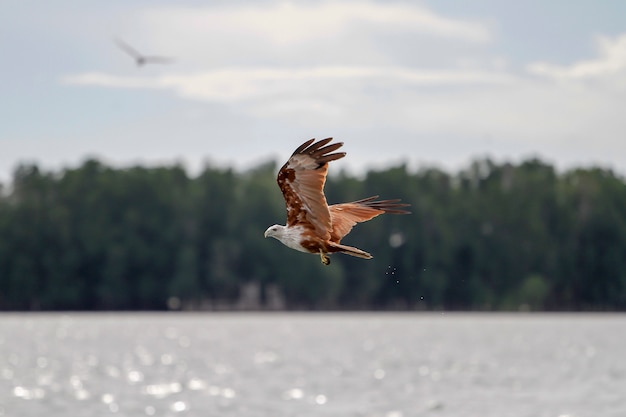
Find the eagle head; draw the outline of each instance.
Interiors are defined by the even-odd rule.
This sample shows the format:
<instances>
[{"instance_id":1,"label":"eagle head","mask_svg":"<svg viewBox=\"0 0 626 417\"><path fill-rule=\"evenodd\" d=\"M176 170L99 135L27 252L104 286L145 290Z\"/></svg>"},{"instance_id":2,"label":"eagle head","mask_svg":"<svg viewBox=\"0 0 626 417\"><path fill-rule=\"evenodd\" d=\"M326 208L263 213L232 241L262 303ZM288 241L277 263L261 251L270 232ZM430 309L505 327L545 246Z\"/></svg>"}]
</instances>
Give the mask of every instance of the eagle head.
<instances>
[{"instance_id":1,"label":"eagle head","mask_svg":"<svg viewBox=\"0 0 626 417\"><path fill-rule=\"evenodd\" d=\"M285 227L280 225L276 224L271 226L265 231L264 236L265 238L269 237L273 237L279 240L280 240L280 236L282 236L282 232L284 228Z\"/></svg>"}]
</instances>

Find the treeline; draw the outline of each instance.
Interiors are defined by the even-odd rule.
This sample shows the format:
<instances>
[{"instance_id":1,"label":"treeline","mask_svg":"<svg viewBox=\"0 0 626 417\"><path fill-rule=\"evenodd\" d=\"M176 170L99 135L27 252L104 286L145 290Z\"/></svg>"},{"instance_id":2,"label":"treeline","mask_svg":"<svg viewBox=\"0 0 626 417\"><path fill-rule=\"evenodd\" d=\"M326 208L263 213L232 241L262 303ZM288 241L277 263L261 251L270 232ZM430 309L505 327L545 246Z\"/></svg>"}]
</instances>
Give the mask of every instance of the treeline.
<instances>
[{"instance_id":1,"label":"treeline","mask_svg":"<svg viewBox=\"0 0 626 417\"><path fill-rule=\"evenodd\" d=\"M377 194L384 198L401 198L412 205L412 216L382 216L355 228L344 240L375 255L370 261L334 254L330 267L322 266L318 257L293 251L262 235L268 225L285 222L285 207L275 180L278 165L270 162L245 172L207 166L200 175L191 178L181 166L117 169L91 159L78 168L45 173L35 165L21 165L0 196L0 310L72 310L198 308L224 308L241 305L243 295L258 299L252 306L304 309L421 309L516 310L521 308L556 310L626 310L626 184L623 178L605 169L577 169L562 173L536 158L516 165L480 160L455 175L436 169L409 170L405 165L368 173L360 178L341 172L328 178L326 192L329 203L353 200Z\"/></svg>"}]
</instances>

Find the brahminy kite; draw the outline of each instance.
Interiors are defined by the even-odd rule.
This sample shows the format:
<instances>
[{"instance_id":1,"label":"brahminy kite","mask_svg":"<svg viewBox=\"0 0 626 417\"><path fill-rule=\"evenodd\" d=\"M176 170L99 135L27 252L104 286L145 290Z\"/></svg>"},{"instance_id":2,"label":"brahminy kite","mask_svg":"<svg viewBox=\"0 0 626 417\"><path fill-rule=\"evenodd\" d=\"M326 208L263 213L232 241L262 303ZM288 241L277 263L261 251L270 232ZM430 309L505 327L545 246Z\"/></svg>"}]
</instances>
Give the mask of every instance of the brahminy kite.
<instances>
[{"instance_id":1,"label":"brahminy kite","mask_svg":"<svg viewBox=\"0 0 626 417\"><path fill-rule=\"evenodd\" d=\"M138 67L153 63L160 64L165 64L173 62L172 58L157 56L150 56L144 55L139 52L123 41L119 39L114 40L118 47L134 59L135 62Z\"/></svg>"},{"instance_id":2,"label":"brahminy kite","mask_svg":"<svg viewBox=\"0 0 626 417\"><path fill-rule=\"evenodd\" d=\"M399 199L387 200L377 200L378 195L356 201L328 206L323 190L328 169L328 163L344 157L347 153L341 152L332 153L341 147L343 143L328 144L333 138L316 141L312 138L299 146L278 173L277 182L285 199L287 214L287 225L271 225L264 233L265 237L275 238L290 248L306 253L319 254L324 265L330 265L329 254L338 252L365 259L371 259L372 255L360 249L341 244L341 239L348 234L356 223L368 221L383 213L406 214L411 212L401 209L410 205L401 203Z\"/></svg>"}]
</instances>

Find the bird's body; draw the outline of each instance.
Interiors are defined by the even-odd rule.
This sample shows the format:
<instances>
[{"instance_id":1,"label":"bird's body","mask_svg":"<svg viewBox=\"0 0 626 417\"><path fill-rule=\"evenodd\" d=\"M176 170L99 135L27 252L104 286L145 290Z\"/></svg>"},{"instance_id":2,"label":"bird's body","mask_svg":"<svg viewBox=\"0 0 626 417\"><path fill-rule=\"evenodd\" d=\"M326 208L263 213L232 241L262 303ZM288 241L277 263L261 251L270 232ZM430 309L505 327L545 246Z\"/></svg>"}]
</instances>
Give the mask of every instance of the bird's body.
<instances>
[{"instance_id":1,"label":"bird's body","mask_svg":"<svg viewBox=\"0 0 626 417\"><path fill-rule=\"evenodd\" d=\"M272 225L265 231L265 237L274 237L288 247L302 252L320 254L322 263L328 265L330 261L327 255L339 252L366 259L372 259L371 254L357 248L341 244L341 239L348 234L356 223L367 221L383 213L408 214L403 208L409 205L400 203L398 199L390 200L376 200L378 196L371 197L356 201L328 206L323 191L329 162L346 156L343 152L331 153L343 145L342 143L328 144L333 138L328 138L316 142L312 139L299 146L278 173L277 181L285 199L287 212L287 225Z\"/></svg>"},{"instance_id":2,"label":"bird's body","mask_svg":"<svg viewBox=\"0 0 626 417\"><path fill-rule=\"evenodd\" d=\"M115 39L115 42L119 48L133 58L137 66L140 67L150 63L161 64L165 64L170 63L173 61L171 58L158 56L151 56L143 55L126 43L118 39Z\"/></svg>"}]
</instances>

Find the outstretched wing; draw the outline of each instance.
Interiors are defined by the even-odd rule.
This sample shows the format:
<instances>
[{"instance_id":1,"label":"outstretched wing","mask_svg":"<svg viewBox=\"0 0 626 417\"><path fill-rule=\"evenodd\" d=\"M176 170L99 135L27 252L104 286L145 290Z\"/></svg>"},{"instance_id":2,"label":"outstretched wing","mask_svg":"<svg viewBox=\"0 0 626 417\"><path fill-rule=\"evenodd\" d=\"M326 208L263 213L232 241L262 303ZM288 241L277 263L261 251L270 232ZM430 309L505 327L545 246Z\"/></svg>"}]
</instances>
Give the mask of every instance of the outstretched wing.
<instances>
[{"instance_id":1,"label":"outstretched wing","mask_svg":"<svg viewBox=\"0 0 626 417\"><path fill-rule=\"evenodd\" d=\"M297 148L284 166L279 171L277 181L285 200L287 212L287 226L302 225L314 228L317 234L325 240L329 238L332 226L330 212L323 191L328 168L328 162L339 159L345 156L345 152L331 153L343 145L343 143L328 144L333 138L327 138L316 142L314 138L307 141Z\"/></svg>"},{"instance_id":2,"label":"outstretched wing","mask_svg":"<svg viewBox=\"0 0 626 417\"><path fill-rule=\"evenodd\" d=\"M172 58L160 56L145 56L125 42L120 39L115 38L114 41L120 49L121 49L137 61L138 65L142 65L150 63L163 64L167 64L173 62Z\"/></svg>"},{"instance_id":3,"label":"outstretched wing","mask_svg":"<svg viewBox=\"0 0 626 417\"><path fill-rule=\"evenodd\" d=\"M174 62L174 59L169 57L155 56L144 56L143 58L146 63L167 64Z\"/></svg>"},{"instance_id":4,"label":"outstretched wing","mask_svg":"<svg viewBox=\"0 0 626 417\"><path fill-rule=\"evenodd\" d=\"M119 39L115 38L114 41L120 49L121 49L129 55L135 59L143 59L143 58L142 54L123 41Z\"/></svg>"},{"instance_id":5,"label":"outstretched wing","mask_svg":"<svg viewBox=\"0 0 626 417\"><path fill-rule=\"evenodd\" d=\"M332 205L329 208L332 222L331 241L338 242L352 230L353 226L358 223L368 221L379 215L384 213L399 214L410 214L410 212L403 209L403 207L408 207L409 204L400 203L400 199L386 200L376 200L379 196L373 196L368 198L352 202Z\"/></svg>"}]
</instances>

